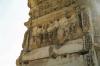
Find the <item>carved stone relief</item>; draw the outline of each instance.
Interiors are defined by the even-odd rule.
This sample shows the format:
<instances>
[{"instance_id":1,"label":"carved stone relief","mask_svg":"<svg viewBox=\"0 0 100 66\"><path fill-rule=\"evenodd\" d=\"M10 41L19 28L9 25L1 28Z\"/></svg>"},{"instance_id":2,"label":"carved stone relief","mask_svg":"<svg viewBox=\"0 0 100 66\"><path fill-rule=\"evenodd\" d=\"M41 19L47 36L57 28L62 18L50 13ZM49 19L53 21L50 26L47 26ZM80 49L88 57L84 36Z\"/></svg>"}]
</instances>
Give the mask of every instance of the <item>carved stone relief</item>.
<instances>
[{"instance_id":1,"label":"carved stone relief","mask_svg":"<svg viewBox=\"0 0 100 66\"><path fill-rule=\"evenodd\" d=\"M23 66L25 65L20 65L23 63L21 59L22 56L27 53L30 52L35 49L43 47L48 46L56 45L61 46L65 44L69 41L72 41L73 40L82 38L89 30L90 25L89 22L89 17L87 12L84 8L82 11L77 9L80 9L76 6L72 7L73 4L77 4L76 0L54 0L56 1L52 0L28 0L28 5L30 8L30 14L29 12L30 17L29 21L26 23L25 24L28 28L28 29L25 34L23 43L22 47L23 49L19 58L18 58L16 62L17 66ZM44 16L51 13L52 12L53 12L56 14L54 15L53 16L50 15L47 16L48 18L42 17L43 18L44 18L44 21L48 21L48 23L40 23L41 21L43 22L42 19L38 20L41 16ZM59 12L56 12L60 10L62 10L62 11L58 13ZM67 8L64 10L65 7L70 7L68 8ZM60 13L63 11L65 13ZM50 20L50 16L52 18L52 20L51 18ZM35 24L33 27L33 23ZM57 14L60 14L60 16L58 15ZM53 17L54 16L55 16L53 19L52 16ZM37 20L35 20L36 19L37 17ZM35 21L34 23L34 19ZM26 61L25 63L27 63Z\"/></svg>"}]
</instances>

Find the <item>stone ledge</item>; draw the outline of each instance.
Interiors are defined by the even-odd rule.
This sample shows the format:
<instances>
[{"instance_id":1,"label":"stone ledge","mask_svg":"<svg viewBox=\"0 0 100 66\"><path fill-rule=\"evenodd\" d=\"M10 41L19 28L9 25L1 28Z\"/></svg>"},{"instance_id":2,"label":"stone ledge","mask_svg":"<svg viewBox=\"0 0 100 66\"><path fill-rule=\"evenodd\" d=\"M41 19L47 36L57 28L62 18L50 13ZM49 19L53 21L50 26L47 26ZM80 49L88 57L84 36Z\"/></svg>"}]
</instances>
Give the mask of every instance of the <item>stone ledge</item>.
<instances>
[{"instance_id":1,"label":"stone ledge","mask_svg":"<svg viewBox=\"0 0 100 66\"><path fill-rule=\"evenodd\" d=\"M52 49L53 47L52 51L58 55L62 55L65 54L78 52L83 49L83 44L82 39L80 39L76 40L70 41L61 47L60 48L56 48L53 44ZM45 58L50 57L50 46L45 47L41 48L40 48L33 50L32 51L27 53L24 55L23 55L22 59L23 61L28 60L35 60ZM73 49L72 50L72 48L73 48Z\"/></svg>"}]
</instances>

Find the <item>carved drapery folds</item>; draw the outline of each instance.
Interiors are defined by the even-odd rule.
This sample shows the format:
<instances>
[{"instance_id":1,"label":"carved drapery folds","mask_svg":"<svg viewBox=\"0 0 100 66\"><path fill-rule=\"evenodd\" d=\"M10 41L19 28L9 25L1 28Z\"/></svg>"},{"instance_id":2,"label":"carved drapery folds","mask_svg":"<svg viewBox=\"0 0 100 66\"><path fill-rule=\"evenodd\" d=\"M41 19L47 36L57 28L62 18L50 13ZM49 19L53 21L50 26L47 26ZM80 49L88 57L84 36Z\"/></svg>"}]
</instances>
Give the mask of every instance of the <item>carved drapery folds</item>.
<instances>
[{"instance_id":1,"label":"carved drapery folds","mask_svg":"<svg viewBox=\"0 0 100 66\"><path fill-rule=\"evenodd\" d=\"M87 31L88 33L89 27L89 19L88 15L85 11L85 10L79 13L76 13L73 9L73 11L68 13L67 15L66 13L66 16L61 18L54 21L50 21L49 23L45 24L46 23L40 24L38 24L32 27L30 31L29 29L30 33L29 41L26 36L26 39L25 37L26 44L29 44L30 49L31 47L31 50L35 48L33 47L38 48L45 46L56 44L62 44L63 46L64 42L65 42L79 38L81 38ZM27 32L27 36L29 35ZM25 45L27 46L28 46L28 45ZM30 43L27 43L28 42Z\"/></svg>"}]
</instances>

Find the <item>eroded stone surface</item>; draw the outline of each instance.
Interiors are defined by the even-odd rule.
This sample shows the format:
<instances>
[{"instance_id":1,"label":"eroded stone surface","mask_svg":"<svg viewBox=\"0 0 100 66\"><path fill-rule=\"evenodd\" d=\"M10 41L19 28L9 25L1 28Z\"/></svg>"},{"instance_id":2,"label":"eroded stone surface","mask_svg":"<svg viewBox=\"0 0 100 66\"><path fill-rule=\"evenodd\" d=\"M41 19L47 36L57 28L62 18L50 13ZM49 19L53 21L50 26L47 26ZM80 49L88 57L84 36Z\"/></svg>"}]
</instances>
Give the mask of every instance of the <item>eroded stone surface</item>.
<instances>
[{"instance_id":1,"label":"eroded stone surface","mask_svg":"<svg viewBox=\"0 0 100 66\"><path fill-rule=\"evenodd\" d=\"M83 59L84 54L86 54L90 51L84 49L84 42L88 42L89 41L87 40L85 41L82 39L87 36L85 35L91 30L90 27L90 22L87 3L84 3L88 1L87 0L84 2L80 0L28 0L28 5L30 9L29 15L30 15L29 21L25 23L25 25L28 29L25 34L24 38L23 45L22 44L23 49L19 57L16 62L16 65L19 66L86 66L85 63L86 65L84 58ZM93 42L89 40L90 41L90 44L88 43L86 43L90 45Z\"/></svg>"}]
</instances>

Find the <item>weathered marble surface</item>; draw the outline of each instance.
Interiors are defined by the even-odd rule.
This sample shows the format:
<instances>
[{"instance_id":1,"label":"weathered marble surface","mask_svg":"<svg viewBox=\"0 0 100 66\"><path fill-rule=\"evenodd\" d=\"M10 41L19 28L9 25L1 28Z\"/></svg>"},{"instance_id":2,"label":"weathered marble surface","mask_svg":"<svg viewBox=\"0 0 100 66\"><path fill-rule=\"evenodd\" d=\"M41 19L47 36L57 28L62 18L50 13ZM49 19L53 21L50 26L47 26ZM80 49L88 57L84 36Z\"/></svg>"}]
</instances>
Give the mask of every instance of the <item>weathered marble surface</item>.
<instances>
[{"instance_id":1,"label":"weathered marble surface","mask_svg":"<svg viewBox=\"0 0 100 66\"><path fill-rule=\"evenodd\" d=\"M54 45L40 48L39 49L35 49L28 53L24 55L23 55L22 59L23 61L30 60L37 60L38 59L50 57L50 54L53 53L54 53L59 56L60 55L68 54L75 53L76 53L82 50L83 48L83 43L82 39L77 39L79 40L74 40L69 42L62 46L63 47L57 48L56 44L54 47ZM50 50L50 48L51 48L51 49ZM71 49L72 48L74 49ZM53 51L50 51L51 50Z\"/></svg>"},{"instance_id":2,"label":"weathered marble surface","mask_svg":"<svg viewBox=\"0 0 100 66\"><path fill-rule=\"evenodd\" d=\"M30 9L29 15L30 15L29 21L25 23L25 26L28 28L24 36L24 39L22 47L23 49L19 57L16 61L16 65L19 66L85 66L87 60L85 59L84 58L84 54L82 56L82 52L85 53L86 54L90 51L86 51L84 50L84 46L85 40L84 42L83 38L86 34L90 32L91 27L90 26L90 20L88 11L87 0L83 2L82 0L28 0L28 5Z\"/></svg>"},{"instance_id":3,"label":"weathered marble surface","mask_svg":"<svg viewBox=\"0 0 100 66\"><path fill-rule=\"evenodd\" d=\"M56 59L53 59L53 58L46 58L47 59L35 60L35 61L30 61L30 63L26 65L25 66L33 66L34 65L34 66L85 66L84 61L83 61L83 57L76 54L68 55L66 57L61 57L61 56L59 56ZM23 66L24 66L24 65Z\"/></svg>"}]
</instances>

